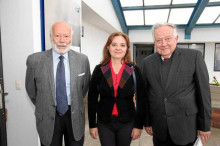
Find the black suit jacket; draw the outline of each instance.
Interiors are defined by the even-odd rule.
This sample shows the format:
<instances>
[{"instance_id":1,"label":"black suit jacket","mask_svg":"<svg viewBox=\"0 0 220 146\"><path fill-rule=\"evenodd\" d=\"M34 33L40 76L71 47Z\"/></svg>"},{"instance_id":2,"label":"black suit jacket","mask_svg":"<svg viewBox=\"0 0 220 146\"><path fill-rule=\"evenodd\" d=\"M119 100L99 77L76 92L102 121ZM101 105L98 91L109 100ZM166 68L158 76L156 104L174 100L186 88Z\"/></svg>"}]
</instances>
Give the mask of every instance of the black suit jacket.
<instances>
[{"instance_id":1,"label":"black suit jacket","mask_svg":"<svg viewBox=\"0 0 220 146\"><path fill-rule=\"evenodd\" d=\"M162 60L160 55L156 53L144 59L143 66L143 75L144 81L146 85L147 95L148 93L147 99L149 103L149 109L150 113L146 112L145 126L152 126L153 130L153 135L161 140L165 140L167 136L167 132L168 130L173 142L180 145L184 145L191 142L196 138L197 134L197 130L206 131L210 131L211 109L211 98L210 93L208 72L206 66L206 65L200 52L195 50L187 49L180 49L176 48L176 49L172 55L171 65L167 80L164 87L162 86L161 77L161 68ZM150 117L150 122L149 119L149 115Z\"/></svg>"},{"instance_id":2,"label":"black suit jacket","mask_svg":"<svg viewBox=\"0 0 220 146\"><path fill-rule=\"evenodd\" d=\"M111 72L110 65L109 63L103 66L98 64L95 68L90 82L88 96L88 109L89 123L89 127L92 128L97 127L97 119L105 123L108 123L111 117L114 103L116 103L118 111L119 117L120 122L124 123L129 122L135 120L134 127L142 129L143 125L143 112L142 105L143 101L142 100L145 96L144 84L142 78L141 73L138 67L136 66L132 69L131 64L125 65L125 66L117 91L117 98L114 97L114 91L112 77ZM133 100L134 92L135 94L134 84L132 72L135 71L137 83L137 95L138 93L137 102L137 111L135 110L135 106ZM95 117L97 113L97 118ZM100 99L97 98L100 96Z\"/></svg>"}]
</instances>

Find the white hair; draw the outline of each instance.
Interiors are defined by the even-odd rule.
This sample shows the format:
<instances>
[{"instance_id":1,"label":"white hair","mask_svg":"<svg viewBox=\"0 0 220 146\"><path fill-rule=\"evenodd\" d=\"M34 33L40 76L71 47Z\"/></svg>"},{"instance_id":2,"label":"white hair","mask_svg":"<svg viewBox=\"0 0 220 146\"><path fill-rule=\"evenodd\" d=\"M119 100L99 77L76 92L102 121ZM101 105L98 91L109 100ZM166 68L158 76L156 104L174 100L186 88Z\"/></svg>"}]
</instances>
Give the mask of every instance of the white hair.
<instances>
[{"instance_id":1,"label":"white hair","mask_svg":"<svg viewBox=\"0 0 220 146\"><path fill-rule=\"evenodd\" d=\"M152 30L152 36L154 40L154 34L155 30L159 28L159 27L166 26L172 27L174 31L174 36L175 38L178 34L177 33L177 29L175 25L175 24L163 22L164 23L157 23L153 25Z\"/></svg>"},{"instance_id":2,"label":"white hair","mask_svg":"<svg viewBox=\"0 0 220 146\"><path fill-rule=\"evenodd\" d=\"M58 23L56 21L52 26L50 30L50 37L54 36L53 35L53 28L54 24ZM71 32L71 39L74 34L74 32L71 26L72 25L69 25L69 24L65 22L67 24L70 26ZM58 22L59 22L59 21L58 20ZM61 21L60 20L60 22L61 22Z\"/></svg>"}]
</instances>

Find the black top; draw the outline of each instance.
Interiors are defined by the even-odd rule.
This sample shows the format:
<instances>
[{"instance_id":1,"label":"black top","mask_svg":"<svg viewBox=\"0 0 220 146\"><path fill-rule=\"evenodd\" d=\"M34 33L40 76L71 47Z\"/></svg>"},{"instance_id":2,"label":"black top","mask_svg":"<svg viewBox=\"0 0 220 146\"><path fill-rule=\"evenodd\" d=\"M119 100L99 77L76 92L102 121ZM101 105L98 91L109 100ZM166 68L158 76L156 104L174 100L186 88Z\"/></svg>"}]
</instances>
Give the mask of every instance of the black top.
<instances>
[{"instance_id":1,"label":"black top","mask_svg":"<svg viewBox=\"0 0 220 146\"><path fill-rule=\"evenodd\" d=\"M111 117L114 103L116 103L118 111L118 118L121 123L126 123L134 120L134 127L137 128L142 129L143 125L143 101L145 97L145 90L143 82L141 73L138 67L136 66L133 68L131 64L126 64L120 80L119 85L117 91L117 95L115 99L114 94L114 88L113 88L111 71L109 63L104 66L100 64L95 67L90 83L89 87L88 98L88 105L89 127L93 128L97 127L97 119L105 123L108 123ZM135 111L135 104L134 106L133 98L135 91L134 83L132 74L134 70L137 84L137 95L138 93L137 102L137 107ZM98 98L100 94L100 99ZM97 113L97 118L95 117Z\"/></svg>"}]
</instances>

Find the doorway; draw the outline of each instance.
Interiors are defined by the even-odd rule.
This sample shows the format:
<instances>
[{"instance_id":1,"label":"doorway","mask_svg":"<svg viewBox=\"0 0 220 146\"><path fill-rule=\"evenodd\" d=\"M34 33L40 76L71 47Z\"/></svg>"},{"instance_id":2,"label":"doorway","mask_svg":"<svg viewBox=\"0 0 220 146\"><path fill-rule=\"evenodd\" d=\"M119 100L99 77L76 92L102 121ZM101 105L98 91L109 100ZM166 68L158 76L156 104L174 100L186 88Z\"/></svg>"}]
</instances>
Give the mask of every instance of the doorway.
<instances>
[{"instance_id":1,"label":"doorway","mask_svg":"<svg viewBox=\"0 0 220 146\"><path fill-rule=\"evenodd\" d=\"M0 29L0 146L7 146L7 142L6 127L6 123L5 108L5 101L4 88L3 73L2 57L2 51L1 36L1 27Z\"/></svg>"},{"instance_id":2,"label":"doorway","mask_svg":"<svg viewBox=\"0 0 220 146\"><path fill-rule=\"evenodd\" d=\"M144 58L154 53L154 45L152 44L134 44L134 50L133 50L135 55L134 56L134 60L139 68L142 68L143 60Z\"/></svg>"}]
</instances>

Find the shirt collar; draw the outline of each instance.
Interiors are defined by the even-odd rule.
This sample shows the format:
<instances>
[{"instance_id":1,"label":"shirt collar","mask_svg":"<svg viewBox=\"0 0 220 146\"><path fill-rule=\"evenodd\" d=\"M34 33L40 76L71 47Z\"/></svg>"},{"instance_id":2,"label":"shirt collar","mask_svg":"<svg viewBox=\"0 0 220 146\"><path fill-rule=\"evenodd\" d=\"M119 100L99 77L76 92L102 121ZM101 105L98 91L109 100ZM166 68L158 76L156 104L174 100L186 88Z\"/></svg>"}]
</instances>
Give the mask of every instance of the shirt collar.
<instances>
[{"instance_id":1,"label":"shirt collar","mask_svg":"<svg viewBox=\"0 0 220 146\"><path fill-rule=\"evenodd\" d=\"M53 50L52 51L54 59L58 59L61 55L56 52ZM68 52L63 55L64 57L64 59L68 59Z\"/></svg>"},{"instance_id":2,"label":"shirt collar","mask_svg":"<svg viewBox=\"0 0 220 146\"><path fill-rule=\"evenodd\" d=\"M164 62L164 57L162 56L161 57L161 58ZM173 55L172 54L167 58L171 59L169 58Z\"/></svg>"}]
</instances>

